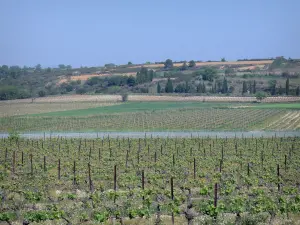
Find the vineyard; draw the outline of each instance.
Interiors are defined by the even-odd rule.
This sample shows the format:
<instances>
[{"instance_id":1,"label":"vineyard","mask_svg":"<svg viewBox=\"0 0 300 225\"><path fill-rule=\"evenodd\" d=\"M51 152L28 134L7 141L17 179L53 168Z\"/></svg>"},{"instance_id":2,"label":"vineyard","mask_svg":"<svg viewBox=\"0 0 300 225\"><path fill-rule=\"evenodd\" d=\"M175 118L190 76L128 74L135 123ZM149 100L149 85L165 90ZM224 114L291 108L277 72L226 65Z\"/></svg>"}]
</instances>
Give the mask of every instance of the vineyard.
<instances>
[{"instance_id":1,"label":"vineyard","mask_svg":"<svg viewBox=\"0 0 300 225\"><path fill-rule=\"evenodd\" d=\"M194 137L179 139L147 137L139 139L120 138L74 139L55 138L32 140L19 138L16 134L1 140L0 163L0 193L1 199L0 222L11 224L50 224L88 224L236 224L295 224L299 222L300 202L300 155L299 151L300 139L295 137L271 138L243 138L221 139L217 137Z\"/></svg>"},{"instance_id":2,"label":"vineyard","mask_svg":"<svg viewBox=\"0 0 300 225\"><path fill-rule=\"evenodd\" d=\"M272 109L238 108L234 109L210 108L201 108L197 109L191 108L181 109L159 110L136 112L109 113L87 116L53 116L57 114L52 114L48 116L34 116L6 117L0 118L0 131L11 131L9 130L24 131L176 131L223 130L231 131L234 130L254 130L258 128L263 128L266 130L272 130L273 128L277 130L299 130L300 119L294 120L287 125L286 123L278 124L278 120L287 113L300 113L296 110Z\"/></svg>"},{"instance_id":3,"label":"vineyard","mask_svg":"<svg viewBox=\"0 0 300 225\"><path fill-rule=\"evenodd\" d=\"M33 103L24 102L16 103L4 103L0 102L0 117L11 116L19 115L34 114L51 112L62 111L81 109L108 106L117 104L119 103L113 102L99 102L93 101L95 102L81 102L80 104L76 102L57 102L47 103L43 102Z\"/></svg>"}]
</instances>

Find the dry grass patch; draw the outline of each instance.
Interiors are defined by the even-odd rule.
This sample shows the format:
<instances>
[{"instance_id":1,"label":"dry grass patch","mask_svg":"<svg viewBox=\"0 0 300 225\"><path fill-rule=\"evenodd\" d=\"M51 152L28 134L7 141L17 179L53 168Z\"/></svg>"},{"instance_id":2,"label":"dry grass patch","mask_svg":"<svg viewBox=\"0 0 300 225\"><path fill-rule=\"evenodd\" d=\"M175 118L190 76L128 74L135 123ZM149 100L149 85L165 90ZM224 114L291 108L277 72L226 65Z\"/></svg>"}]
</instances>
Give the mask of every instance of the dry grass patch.
<instances>
[{"instance_id":1,"label":"dry grass patch","mask_svg":"<svg viewBox=\"0 0 300 225\"><path fill-rule=\"evenodd\" d=\"M68 78L65 77L65 76L60 79L58 83L59 84L66 82L81 80L79 81L85 81L93 77L105 77L114 75L123 76L136 76L136 72L130 72L128 73L118 73L114 74L110 73L96 74L83 74L75 76L71 76Z\"/></svg>"}]
</instances>

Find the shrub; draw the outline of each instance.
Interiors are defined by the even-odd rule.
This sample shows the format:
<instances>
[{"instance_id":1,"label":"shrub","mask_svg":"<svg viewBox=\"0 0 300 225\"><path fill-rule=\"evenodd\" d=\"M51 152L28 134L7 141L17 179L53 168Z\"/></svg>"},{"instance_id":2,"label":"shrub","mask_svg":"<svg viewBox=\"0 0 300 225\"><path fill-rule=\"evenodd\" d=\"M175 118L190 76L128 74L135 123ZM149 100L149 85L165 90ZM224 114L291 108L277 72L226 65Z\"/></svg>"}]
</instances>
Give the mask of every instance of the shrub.
<instances>
[{"instance_id":1,"label":"shrub","mask_svg":"<svg viewBox=\"0 0 300 225\"><path fill-rule=\"evenodd\" d=\"M265 97L266 99L266 93L264 92L257 92L256 95L255 94L257 100L260 101L262 101Z\"/></svg>"},{"instance_id":2,"label":"shrub","mask_svg":"<svg viewBox=\"0 0 300 225\"><path fill-rule=\"evenodd\" d=\"M76 94L81 94L81 95L86 93L88 91L84 88L80 88L76 90Z\"/></svg>"},{"instance_id":3,"label":"shrub","mask_svg":"<svg viewBox=\"0 0 300 225\"><path fill-rule=\"evenodd\" d=\"M38 93L39 98L40 97L44 97L46 94L47 93L43 90L40 90Z\"/></svg>"},{"instance_id":4,"label":"shrub","mask_svg":"<svg viewBox=\"0 0 300 225\"><path fill-rule=\"evenodd\" d=\"M123 94L122 95L122 102L124 102L128 101L128 95L129 94L125 93Z\"/></svg>"}]
</instances>

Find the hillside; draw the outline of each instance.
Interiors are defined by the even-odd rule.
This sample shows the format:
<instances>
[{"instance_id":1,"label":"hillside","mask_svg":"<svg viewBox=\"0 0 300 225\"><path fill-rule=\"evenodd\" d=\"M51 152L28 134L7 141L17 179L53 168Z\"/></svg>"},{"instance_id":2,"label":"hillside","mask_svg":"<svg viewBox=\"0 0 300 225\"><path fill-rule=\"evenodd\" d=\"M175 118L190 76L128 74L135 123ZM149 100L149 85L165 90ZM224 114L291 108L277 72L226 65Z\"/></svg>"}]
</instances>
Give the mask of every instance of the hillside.
<instances>
[{"instance_id":1,"label":"hillside","mask_svg":"<svg viewBox=\"0 0 300 225\"><path fill-rule=\"evenodd\" d=\"M212 62L212 61L205 62L193 61L187 62L183 61L179 62L172 62L172 60L166 60L166 62L158 62L150 64L133 65L135 64L121 65L107 64L102 67L88 67L74 68L60 64L58 68L42 68L40 64L34 68L13 66L9 67L4 65L0 67L0 100L14 99L19 98L31 98L42 97L50 95L77 94L110 94L133 93L161 94L165 93L169 94L173 93L189 95L216 95L249 96L258 91L263 91L271 95L297 95L299 91L298 86L300 82L300 66L299 61L280 57L273 60L258 59L252 60L241 60L229 62L225 61ZM287 78L289 78L289 90L286 92L286 86ZM165 88L168 84L170 88Z\"/></svg>"}]
</instances>

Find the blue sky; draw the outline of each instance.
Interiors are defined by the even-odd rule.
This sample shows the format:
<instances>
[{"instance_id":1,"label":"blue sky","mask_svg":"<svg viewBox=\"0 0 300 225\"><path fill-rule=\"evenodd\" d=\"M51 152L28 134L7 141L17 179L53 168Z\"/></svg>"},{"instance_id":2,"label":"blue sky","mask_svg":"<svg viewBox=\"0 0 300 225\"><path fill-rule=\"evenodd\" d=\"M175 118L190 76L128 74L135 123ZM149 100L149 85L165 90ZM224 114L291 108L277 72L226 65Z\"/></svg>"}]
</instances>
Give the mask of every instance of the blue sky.
<instances>
[{"instance_id":1,"label":"blue sky","mask_svg":"<svg viewBox=\"0 0 300 225\"><path fill-rule=\"evenodd\" d=\"M170 58L174 60L219 60L222 56L229 60L234 60L242 58L257 58L281 56L296 58L300 58L300 0L254 0L250 1L240 0L211 0L207 1L195 0L178 1L174 0L84 0L0 0L0 25L1 29L0 38L0 64L33 66L39 63L44 67L62 64L70 64L74 67L81 66L100 66L106 63L124 64L130 61L137 63L160 61Z\"/></svg>"}]
</instances>

